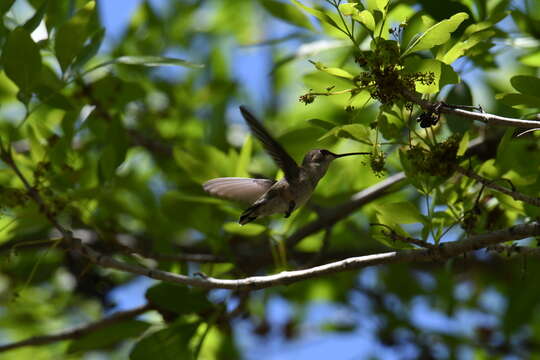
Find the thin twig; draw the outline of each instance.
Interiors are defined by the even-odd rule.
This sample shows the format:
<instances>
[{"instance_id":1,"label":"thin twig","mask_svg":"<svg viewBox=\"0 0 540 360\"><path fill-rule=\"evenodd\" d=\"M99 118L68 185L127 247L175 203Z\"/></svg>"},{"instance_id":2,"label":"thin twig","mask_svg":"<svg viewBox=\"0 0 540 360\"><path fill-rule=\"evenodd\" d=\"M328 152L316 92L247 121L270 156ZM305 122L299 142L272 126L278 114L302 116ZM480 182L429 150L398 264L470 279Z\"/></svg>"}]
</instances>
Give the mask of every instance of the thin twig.
<instances>
[{"instance_id":1,"label":"thin twig","mask_svg":"<svg viewBox=\"0 0 540 360\"><path fill-rule=\"evenodd\" d=\"M484 186L498 191L511 197L516 200L525 202L534 206L540 206L540 198L537 198L526 195L517 191L506 188L499 185L495 184L493 180L489 180L480 176L473 171L469 169L460 166L456 166L456 171L477 181L484 185Z\"/></svg>"},{"instance_id":2,"label":"thin twig","mask_svg":"<svg viewBox=\"0 0 540 360\"><path fill-rule=\"evenodd\" d=\"M122 252L129 254L136 254L148 259L152 259L157 261L180 262L186 262L209 263L229 263L233 261L220 256L209 254L184 253L180 254L170 254L147 251L140 250L125 246L122 248Z\"/></svg>"},{"instance_id":3,"label":"thin twig","mask_svg":"<svg viewBox=\"0 0 540 360\"><path fill-rule=\"evenodd\" d=\"M423 99L415 93L403 88L402 93L406 99L419 105L426 110L431 111L435 108L440 113L450 114L474 120L480 121L489 125L493 125L510 126L530 129L531 128L538 128L540 125L540 121L519 119L515 118L510 118L482 112L478 112L457 108L455 106L439 103L431 102Z\"/></svg>"},{"instance_id":4,"label":"thin twig","mask_svg":"<svg viewBox=\"0 0 540 360\"><path fill-rule=\"evenodd\" d=\"M0 345L0 352L3 352L14 349L27 346L34 346L45 345L60 341L66 340L77 339L96 331L119 322L130 319L148 311L151 310L151 306L148 304L129 310L116 313L108 317L102 319L96 322L72 329L64 331L60 333L52 335L45 335L32 337L25 340L3 345Z\"/></svg>"}]
</instances>

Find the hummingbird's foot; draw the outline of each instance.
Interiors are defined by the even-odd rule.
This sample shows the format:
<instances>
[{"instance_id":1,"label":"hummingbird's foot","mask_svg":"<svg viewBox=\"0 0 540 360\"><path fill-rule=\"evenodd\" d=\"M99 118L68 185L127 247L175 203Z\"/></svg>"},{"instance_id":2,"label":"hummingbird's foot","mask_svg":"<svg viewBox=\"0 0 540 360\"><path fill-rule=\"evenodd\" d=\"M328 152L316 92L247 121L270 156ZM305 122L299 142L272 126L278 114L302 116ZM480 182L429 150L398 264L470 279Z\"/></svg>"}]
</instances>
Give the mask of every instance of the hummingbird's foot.
<instances>
[{"instance_id":1,"label":"hummingbird's foot","mask_svg":"<svg viewBox=\"0 0 540 360\"><path fill-rule=\"evenodd\" d=\"M289 218L291 214L296 206L296 205L295 201L290 201L289 204L289 206L285 214L284 218Z\"/></svg>"}]
</instances>

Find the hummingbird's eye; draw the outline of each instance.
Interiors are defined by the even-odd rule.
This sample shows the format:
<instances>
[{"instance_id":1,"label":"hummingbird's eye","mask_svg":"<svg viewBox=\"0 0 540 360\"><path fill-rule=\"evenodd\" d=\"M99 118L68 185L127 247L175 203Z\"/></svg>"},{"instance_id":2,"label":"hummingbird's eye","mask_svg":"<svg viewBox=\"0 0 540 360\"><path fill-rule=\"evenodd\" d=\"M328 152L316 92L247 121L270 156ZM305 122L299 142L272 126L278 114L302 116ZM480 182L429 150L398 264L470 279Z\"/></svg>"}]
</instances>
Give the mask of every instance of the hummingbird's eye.
<instances>
[{"instance_id":1,"label":"hummingbird's eye","mask_svg":"<svg viewBox=\"0 0 540 360\"><path fill-rule=\"evenodd\" d=\"M330 154L330 151L323 149L321 150L320 151L321 155L326 156Z\"/></svg>"}]
</instances>

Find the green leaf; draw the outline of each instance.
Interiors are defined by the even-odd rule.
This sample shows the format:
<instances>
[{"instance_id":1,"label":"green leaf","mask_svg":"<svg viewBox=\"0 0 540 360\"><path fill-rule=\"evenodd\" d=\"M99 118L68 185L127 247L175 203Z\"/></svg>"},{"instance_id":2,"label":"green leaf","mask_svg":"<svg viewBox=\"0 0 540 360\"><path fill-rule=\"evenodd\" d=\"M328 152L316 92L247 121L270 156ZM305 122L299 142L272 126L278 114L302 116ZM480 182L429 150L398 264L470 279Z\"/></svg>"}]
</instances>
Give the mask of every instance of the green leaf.
<instances>
[{"instance_id":1,"label":"green leaf","mask_svg":"<svg viewBox=\"0 0 540 360\"><path fill-rule=\"evenodd\" d=\"M207 311L213 308L214 305L208 300L204 292L200 290L191 289L187 287L163 282L153 286L148 289L145 295L151 304L156 306L160 309L171 311L177 314L185 315L203 312Z\"/></svg>"},{"instance_id":2,"label":"green leaf","mask_svg":"<svg viewBox=\"0 0 540 360\"><path fill-rule=\"evenodd\" d=\"M108 127L107 135L109 136L109 140L102 151L99 161L99 168L102 181L109 181L115 174L117 169L125 160L128 144L125 133L125 131L119 119L114 119Z\"/></svg>"},{"instance_id":3,"label":"green leaf","mask_svg":"<svg viewBox=\"0 0 540 360\"><path fill-rule=\"evenodd\" d=\"M29 33L31 33L38 27L42 20L47 8L49 1L50 0L44 0L42 4L36 11L34 15L28 20L27 20L23 26Z\"/></svg>"},{"instance_id":4,"label":"green leaf","mask_svg":"<svg viewBox=\"0 0 540 360\"><path fill-rule=\"evenodd\" d=\"M402 135L402 130L404 126L404 122L398 114L394 111L381 111L380 112L377 118L378 129L386 139L400 139Z\"/></svg>"},{"instance_id":5,"label":"green leaf","mask_svg":"<svg viewBox=\"0 0 540 360\"><path fill-rule=\"evenodd\" d=\"M467 19L469 15L465 13L458 13L447 19L435 24L428 29L421 35L412 41L402 55L404 57L411 53L432 48L437 45L440 45L446 42L450 39L450 34L456 30L463 21Z\"/></svg>"},{"instance_id":6,"label":"green leaf","mask_svg":"<svg viewBox=\"0 0 540 360\"><path fill-rule=\"evenodd\" d=\"M182 59L165 57L155 56L123 56L118 58L111 60L111 63L133 65L145 66L149 67L164 66L180 66L192 68L202 68L205 66L202 64L198 64L187 61Z\"/></svg>"},{"instance_id":7,"label":"green leaf","mask_svg":"<svg viewBox=\"0 0 540 360\"><path fill-rule=\"evenodd\" d=\"M88 25L95 10L95 1L90 1L81 9L68 21L59 28L56 36L54 50L55 48L55 54L64 73L76 57L81 51L88 36Z\"/></svg>"},{"instance_id":8,"label":"green leaf","mask_svg":"<svg viewBox=\"0 0 540 360\"><path fill-rule=\"evenodd\" d=\"M469 134L470 133L466 132L465 133L460 141L459 146L457 153L457 156L461 156L464 155L468 148L469 142Z\"/></svg>"},{"instance_id":9,"label":"green leaf","mask_svg":"<svg viewBox=\"0 0 540 360\"><path fill-rule=\"evenodd\" d=\"M320 62L309 61L319 70L327 73L331 75L335 76L352 80L354 76L345 70L344 70L340 68L331 68L326 66Z\"/></svg>"},{"instance_id":10,"label":"green leaf","mask_svg":"<svg viewBox=\"0 0 540 360\"><path fill-rule=\"evenodd\" d=\"M330 130L334 128L337 125L333 123L332 122L319 119L309 119L308 122L313 125L321 128L326 130Z\"/></svg>"},{"instance_id":11,"label":"green leaf","mask_svg":"<svg viewBox=\"0 0 540 360\"><path fill-rule=\"evenodd\" d=\"M395 249L411 249L415 247L411 244L399 241L393 241L389 235L392 231L397 234L403 237L411 237L399 224L392 220L387 219L379 214L377 214L376 219L376 223L382 225L374 225L370 227L371 236L382 244L390 248ZM385 225L387 226L380 226Z\"/></svg>"},{"instance_id":12,"label":"green leaf","mask_svg":"<svg viewBox=\"0 0 540 360\"><path fill-rule=\"evenodd\" d=\"M343 15L347 16L351 16L359 12L359 10L355 7L359 4L350 2L351 3L344 3L339 5L339 10L342 14Z\"/></svg>"},{"instance_id":13,"label":"green leaf","mask_svg":"<svg viewBox=\"0 0 540 360\"><path fill-rule=\"evenodd\" d=\"M375 27L375 20L372 14L367 10L363 10L363 11L356 13L358 14L353 15L353 19L354 19L359 22L366 26L366 28L370 30L370 31L374 31Z\"/></svg>"},{"instance_id":14,"label":"green leaf","mask_svg":"<svg viewBox=\"0 0 540 360\"><path fill-rule=\"evenodd\" d=\"M262 225L258 224L250 223L244 225L240 225L235 222L228 222L223 225L223 228L226 232L234 234L248 237L252 237L257 236L261 234L266 231L266 227Z\"/></svg>"},{"instance_id":15,"label":"green leaf","mask_svg":"<svg viewBox=\"0 0 540 360\"><path fill-rule=\"evenodd\" d=\"M472 105L473 100L471 91L469 85L463 81L458 84L452 87L450 91L446 97L446 102L450 104ZM459 116L451 114L446 114L447 125L452 132L464 133L472 127L472 122Z\"/></svg>"},{"instance_id":16,"label":"green leaf","mask_svg":"<svg viewBox=\"0 0 540 360\"><path fill-rule=\"evenodd\" d=\"M509 156L505 156L507 153L507 149L510 147L513 140L513 136L514 130L513 128L507 128L497 148L497 150L496 161L497 165L502 165L503 160Z\"/></svg>"},{"instance_id":17,"label":"green leaf","mask_svg":"<svg viewBox=\"0 0 540 360\"><path fill-rule=\"evenodd\" d=\"M501 100L505 104L512 107L520 109L527 108L540 108L540 98L533 95L527 95L519 93L509 93L507 94L497 94L495 99Z\"/></svg>"},{"instance_id":18,"label":"green leaf","mask_svg":"<svg viewBox=\"0 0 540 360\"><path fill-rule=\"evenodd\" d=\"M405 68L405 72L410 73L421 73L426 74L433 73L434 77L434 81L430 85L419 82L415 82L416 90L423 94L432 94L438 92L444 85L459 82L459 77L452 68L452 67L442 62L435 59L425 59L418 56L410 56L404 60Z\"/></svg>"},{"instance_id":19,"label":"green leaf","mask_svg":"<svg viewBox=\"0 0 540 360\"><path fill-rule=\"evenodd\" d=\"M532 76L526 75L519 75L512 77L510 81L513 87L520 93L540 98L540 92L539 94L540 86L540 78Z\"/></svg>"},{"instance_id":20,"label":"green leaf","mask_svg":"<svg viewBox=\"0 0 540 360\"><path fill-rule=\"evenodd\" d=\"M484 31L475 34L465 40L462 39L458 41L449 49L441 49L437 55L437 59L449 65L462 56L465 55L466 51L477 45L479 43L484 40L492 38L496 31Z\"/></svg>"},{"instance_id":21,"label":"green leaf","mask_svg":"<svg viewBox=\"0 0 540 360\"><path fill-rule=\"evenodd\" d=\"M15 0L4 0L0 1L0 15L2 15L9 11Z\"/></svg>"},{"instance_id":22,"label":"green leaf","mask_svg":"<svg viewBox=\"0 0 540 360\"><path fill-rule=\"evenodd\" d=\"M308 18L300 11L295 7L287 3L275 0L260 0L264 8L271 14L275 17L280 19L293 25L306 28L310 30L314 30Z\"/></svg>"},{"instance_id":23,"label":"green leaf","mask_svg":"<svg viewBox=\"0 0 540 360\"><path fill-rule=\"evenodd\" d=\"M40 78L42 63L40 52L38 47L31 38L27 30L21 27L18 27L10 33L4 46L2 57L2 61L6 75L19 87L20 91L27 94L31 92L32 88L37 84Z\"/></svg>"},{"instance_id":24,"label":"green leaf","mask_svg":"<svg viewBox=\"0 0 540 360\"><path fill-rule=\"evenodd\" d=\"M43 85L39 85L34 90L39 99L44 103L52 107L68 111L75 109L71 99L58 92L52 88Z\"/></svg>"},{"instance_id":25,"label":"green leaf","mask_svg":"<svg viewBox=\"0 0 540 360\"><path fill-rule=\"evenodd\" d=\"M302 9L308 13L314 16L320 20L329 24L334 27L338 29L341 29L331 17L324 12L307 6L303 4L296 0L291 0L294 4Z\"/></svg>"},{"instance_id":26,"label":"green leaf","mask_svg":"<svg viewBox=\"0 0 540 360\"><path fill-rule=\"evenodd\" d=\"M363 143L371 144L370 135L370 130L365 125L361 124L346 124L348 125L335 126L328 132L318 139L320 141L325 139L331 136L356 140Z\"/></svg>"},{"instance_id":27,"label":"green leaf","mask_svg":"<svg viewBox=\"0 0 540 360\"><path fill-rule=\"evenodd\" d=\"M382 12L384 14L386 11L386 7L388 4L389 0L367 0L367 6L368 10L373 11L377 10L378 11Z\"/></svg>"},{"instance_id":28,"label":"green leaf","mask_svg":"<svg viewBox=\"0 0 540 360\"><path fill-rule=\"evenodd\" d=\"M142 321L131 319L116 323L89 334L79 339L73 340L69 345L67 352L69 354L97 349L101 349L112 345L129 338L137 337L149 328L150 324Z\"/></svg>"},{"instance_id":29,"label":"green leaf","mask_svg":"<svg viewBox=\"0 0 540 360\"><path fill-rule=\"evenodd\" d=\"M527 66L540 67L540 50L539 50L523 56L519 58L520 61Z\"/></svg>"},{"instance_id":30,"label":"green leaf","mask_svg":"<svg viewBox=\"0 0 540 360\"><path fill-rule=\"evenodd\" d=\"M100 28L91 35L90 39L87 45L85 45L77 57L74 64L75 67L78 68L82 67L83 65L96 55L100 48L105 36L105 28Z\"/></svg>"},{"instance_id":31,"label":"green leaf","mask_svg":"<svg viewBox=\"0 0 540 360\"><path fill-rule=\"evenodd\" d=\"M236 166L235 176L240 177L245 177L249 175L247 170L251 159L253 145L253 141L252 137L248 135L242 147Z\"/></svg>"},{"instance_id":32,"label":"green leaf","mask_svg":"<svg viewBox=\"0 0 540 360\"><path fill-rule=\"evenodd\" d=\"M164 329L151 334L145 337L136 344L130 354L130 360L145 360L157 358L161 360L193 360L193 353L189 346L189 344L199 326L196 324L189 324L177 322Z\"/></svg>"},{"instance_id":33,"label":"green leaf","mask_svg":"<svg viewBox=\"0 0 540 360\"><path fill-rule=\"evenodd\" d=\"M192 144L187 148L175 147L173 151L174 158L179 166L185 170L194 181L201 183L211 178L222 176L230 176L234 173L236 166L236 162L218 149L212 146L205 146Z\"/></svg>"},{"instance_id":34,"label":"green leaf","mask_svg":"<svg viewBox=\"0 0 540 360\"><path fill-rule=\"evenodd\" d=\"M505 18L505 17L510 13L506 11L498 13L495 14L494 13L492 17L489 21L485 21L470 25L465 29L464 36L467 37L477 32L483 31L492 27L499 22Z\"/></svg>"},{"instance_id":35,"label":"green leaf","mask_svg":"<svg viewBox=\"0 0 540 360\"><path fill-rule=\"evenodd\" d=\"M422 223L427 223L427 219L421 214L417 208L409 202L393 202L395 203L376 204L375 207L376 211L382 216L388 220L399 224Z\"/></svg>"}]
</instances>

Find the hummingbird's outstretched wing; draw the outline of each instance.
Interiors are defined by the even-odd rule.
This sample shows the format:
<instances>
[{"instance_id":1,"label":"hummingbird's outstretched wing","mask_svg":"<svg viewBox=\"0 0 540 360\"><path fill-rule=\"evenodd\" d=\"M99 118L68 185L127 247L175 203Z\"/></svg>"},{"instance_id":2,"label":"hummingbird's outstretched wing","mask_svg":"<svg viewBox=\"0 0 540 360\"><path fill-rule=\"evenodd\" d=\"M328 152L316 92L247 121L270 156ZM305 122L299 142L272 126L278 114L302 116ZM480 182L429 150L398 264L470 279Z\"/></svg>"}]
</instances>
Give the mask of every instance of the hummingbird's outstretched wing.
<instances>
[{"instance_id":1,"label":"hummingbird's outstretched wing","mask_svg":"<svg viewBox=\"0 0 540 360\"><path fill-rule=\"evenodd\" d=\"M276 180L244 178L236 177L226 177L224 178L217 178L210 180L203 184L203 189L211 195L230 200L238 201L252 204L272 186Z\"/></svg>"},{"instance_id":2,"label":"hummingbird's outstretched wing","mask_svg":"<svg viewBox=\"0 0 540 360\"><path fill-rule=\"evenodd\" d=\"M243 116L254 135L260 140L266 150L271 156L279 167L284 171L285 177L288 181L296 180L299 176L299 168L294 160L285 150L268 132L252 113L243 106L239 106Z\"/></svg>"}]
</instances>

